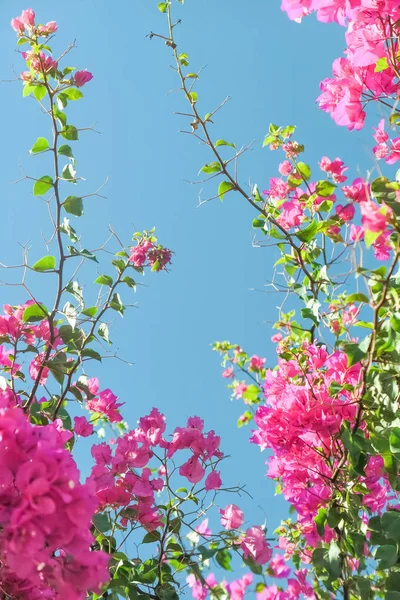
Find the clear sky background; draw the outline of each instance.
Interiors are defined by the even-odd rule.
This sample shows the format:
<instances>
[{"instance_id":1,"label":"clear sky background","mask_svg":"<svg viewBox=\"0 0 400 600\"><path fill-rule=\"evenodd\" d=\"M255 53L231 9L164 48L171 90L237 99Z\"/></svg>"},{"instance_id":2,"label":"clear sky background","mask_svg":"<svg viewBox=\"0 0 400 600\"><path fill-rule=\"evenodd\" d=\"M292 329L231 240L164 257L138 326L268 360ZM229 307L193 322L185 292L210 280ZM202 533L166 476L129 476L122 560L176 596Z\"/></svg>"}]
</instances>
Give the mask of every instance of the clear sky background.
<instances>
[{"instance_id":1,"label":"clear sky background","mask_svg":"<svg viewBox=\"0 0 400 600\"><path fill-rule=\"evenodd\" d=\"M182 96L166 93L179 86L171 65L171 51L159 40L145 38L151 30L165 34L166 18L158 12L155 0L71 0L55 3L49 0L36 0L33 7L40 22L56 20L59 25L56 47L60 52L75 38L78 44L67 63L93 71L94 80L84 88L85 100L72 107L70 121L79 127L94 125L101 133L84 132L76 149L79 174L87 179L75 193L93 192L108 176L107 199L91 198L86 201L84 219L76 223L90 249L100 246L107 237L107 226L110 221L121 238L129 242L132 232L156 226L160 241L175 251L171 273L147 274L135 297L140 309L130 311L122 321L117 317L111 337L120 356L135 363L131 368L116 359L93 365L92 375L99 375L102 388L109 387L125 402L124 415L131 425L155 405L167 415L170 431L196 413L222 436L222 448L232 457L224 466L225 484L245 483L254 500L243 500L247 518L257 523L265 514L271 528L288 513L284 501L274 497L274 484L264 477L266 455L248 443L249 429L236 430L236 421L243 408L240 401L231 402L221 372L219 357L210 350L212 341L227 339L254 353L267 357L270 367L276 364L271 325L282 298L250 289L264 290L266 280L271 278L276 253L270 248L252 249L252 209L239 197L229 194L223 204L216 200L196 209L198 189L183 181L196 179L198 169L213 158L190 137L177 132L186 122L172 112L186 109ZM192 71L206 65L197 88L201 113L214 109L229 94L232 98L213 124L213 137L233 141L239 146L255 140L254 147L241 160L239 173L242 184L257 183L262 191L274 175L281 156L261 147L269 123L298 125L296 138L306 145L306 160L315 169L320 156L339 157L352 166L351 176L372 167L370 129L355 134L338 127L315 104L320 80L330 75L332 60L344 50L344 30L338 26L321 25L311 18L299 25L289 21L276 0L188 0L182 8L176 1L175 14L183 20L176 32L180 51L189 54ZM49 136L49 124L32 99L22 99L20 83L2 83L0 99L2 120L0 196L3 207L0 261L16 265L20 260L19 244L30 240L32 262L46 253L39 231L49 231L42 202L32 195L30 182L10 183L20 177L19 164L32 176L45 175L49 168L44 157L30 157L28 151L38 136ZM23 70L24 62L15 50L15 36L8 21L28 7L13 0L2 0L0 10L0 78L6 80ZM0 288L1 303L25 301L25 296L16 288ZM51 277L43 276L39 283L42 298L50 294ZM94 263L87 271L94 280L98 273ZM215 194L215 187L205 188L204 196ZM14 272L2 272L0 278L15 277Z\"/></svg>"}]
</instances>

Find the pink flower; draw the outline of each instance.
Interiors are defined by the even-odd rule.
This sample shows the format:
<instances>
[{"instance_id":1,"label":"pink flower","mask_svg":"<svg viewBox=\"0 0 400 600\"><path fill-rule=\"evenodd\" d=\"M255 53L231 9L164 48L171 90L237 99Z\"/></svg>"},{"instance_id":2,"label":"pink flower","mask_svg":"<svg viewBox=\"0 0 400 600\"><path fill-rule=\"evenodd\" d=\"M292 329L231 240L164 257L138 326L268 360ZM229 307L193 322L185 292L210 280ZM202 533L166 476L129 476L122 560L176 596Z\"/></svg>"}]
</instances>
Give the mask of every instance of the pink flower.
<instances>
[{"instance_id":1,"label":"pink flower","mask_svg":"<svg viewBox=\"0 0 400 600\"><path fill-rule=\"evenodd\" d=\"M228 530L237 529L243 524L244 520L244 515L242 510L236 505L230 504L225 507L225 509L220 509L221 519L221 523L224 528Z\"/></svg>"},{"instance_id":2,"label":"pink flower","mask_svg":"<svg viewBox=\"0 0 400 600\"><path fill-rule=\"evenodd\" d=\"M271 571L273 576L277 578L287 578L290 573L290 567L288 567L282 555L276 553L270 561L269 568Z\"/></svg>"},{"instance_id":3,"label":"pink flower","mask_svg":"<svg viewBox=\"0 0 400 600\"><path fill-rule=\"evenodd\" d=\"M292 171L293 168L291 164L287 159L280 164L278 169L281 175L285 176L289 175Z\"/></svg>"},{"instance_id":4,"label":"pink flower","mask_svg":"<svg viewBox=\"0 0 400 600\"><path fill-rule=\"evenodd\" d=\"M280 225L286 229L290 229L292 227L300 225L304 221L305 217L302 209L300 205L297 201L288 201L283 204L281 208L281 213L277 219Z\"/></svg>"},{"instance_id":5,"label":"pink flower","mask_svg":"<svg viewBox=\"0 0 400 600\"><path fill-rule=\"evenodd\" d=\"M363 240L364 238L364 231L362 227L357 225L351 224L350 231L350 239L357 242Z\"/></svg>"},{"instance_id":6,"label":"pink flower","mask_svg":"<svg viewBox=\"0 0 400 600\"><path fill-rule=\"evenodd\" d=\"M222 372L222 377L227 378L233 378L234 376L234 369L233 367L229 367Z\"/></svg>"},{"instance_id":7,"label":"pink flower","mask_svg":"<svg viewBox=\"0 0 400 600\"><path fill-rule=\"evenodd\" d=\"M383 233L377 238L373 244L373 248L375 256L378 260L389 260L392 247L389 242L390 237L391 233L387 231Z\"/></svg>"},{"instance_id":8,"label":"pink flower","mask_svg":"<svg viewBox=\"0 0 400 600\"><path fill-rule=\"evenodd\" d=\"M21 19L21 18L16 17L18 18L13 18L11 21L11 27L18 33L24 33L25 29L25 26Z\"/></svg>"},{"instance_id":9,"label":"pink flower","mask_svg":"<svg viewBox=\"0 0 400 600\"><path fill-rule=\"evenodd\" d=\"M261 358L255 355L253 355L250 360L249 365L249 370L256 371L261 371L263 368L266 361L266 359L265 358Z\"/></svg>"},{"instance_id":10,"label":"pink flower","mask_svg":"<svg viewBox=\"0 0 400 600\"><path fill-rule=\"evenodd\" d=\"M400 137L396 137L398 138L394 138L391 142L391 145L389 150L389 154L386 159L386 163L391 165L400 160Z\"/></svg>"},{"instance_id":11,"label":"pink flower","mask_svg":"<svg viewBox=\"0 0 400 600\"><path fill-rule=\"evenodd\" d=\"M196 528L196 532L201 535L206 537L207 536L211 535L212 532L211 531L208 526L208 522L209 522L208 518L205 518Z\"/></svg>"},{"instance_id":12,"label":"pink flower","mask_svg":"<svg viewBox=\"0 0 400 600\"><path fill-rule=\"evenodd\" d=\"M92 487L79 481L79 472L70 452L63 447L72 432L65 432L57 421L48 425L32 426L21 410L14 408L0 411L0 465L3 499L0 512L2 567L2 592L10 591L6 573L12 574L12 579L23 586L17 591L18 585L11 597L42 598L83 598L89 590L100 593L100 587L109 580L108 566L109 557L106 553L91 550L94 540L90 532L92 518L98 506Z\"/></svg>"},{"instance_id":13,"label":"pink flower","mask_svg":"<svg viewBox=\"0 0 400 600\"><path fill-rule=\"evenodd\" d=\"M343 192L346 197L351 200L358 203L366 201L369 197L370 185L366 182L364 182L362 178L356 178L351 186L343 186L342 189Z\"/></svg>"},{"instance_id":14,"label":"pink flower","mask_svg":"<svg viewBox=\"0 0 400 600\"><path fill-rule=\"evenodd\" d=\"M274 343L278 343L282 341L283 337L281 333L276 333L278 334L274 334L271 338L271 341Z\"/></svg>"},{"instance_id":15,"label":"pink flower","mask_svg":"<svg viewBox=\"0 0 400 600\"><path fill-rule=\"evenodd\" d=\"M42 352L35 357L31 362L29 366L29 373L32 379L32 380L36 380L40 373L40 377L39 384L43 386L46 382L48 377L49 371L48 367L43 366L44 357L46 353Z\"/></svg>"},{"instance_id":16,"label":"pink flower","mask_svg":"<svg viewBox=\"0 0 400 600\"><path fill-rule=\"evenodd\" d=\"M35 12L30 8L23 11L20 17L20 20L28 27L33 27L35 24Z\"/></svg>"},{"instance_id":17,"label":"pink flower","mask_svg":"<svg viewBox=\"0 0 400 600\"><path fill-rule=\"evenodd\" d=\"M390 208L386 206L380 206L369 200L360 204L360 206L362 217L362 223L365 229L372 232L381 232L385 230L392 212Z\"/></svg>"},{"instance_id":18,"label":"pink flower","mask_svg":"<svg viewBox=\"0 0 400 600\"><path fill-rule=\"evenodd\" d=\"M212 471L208 476L206 479L205 483L205 487L206 491L214 490L218 489L222 486L222 482L219 471Z\"/></svg>"},{"instance_id":19,"label":"pink flower","mask_svg":"<svg viewBox=\"0 0 400 600\"><path fill-rule=\"evenodd\" d=\"M98 397L92 398L87 401L86 406L90 411L100 414L111 422L118 422L122 421L122 417L117 409L124 404L120 403L117 403L118 398L114 395L110 389L107 389L99 393Z\"/></svg>"},{"instance_id":20,"label":"pink flower","mask_svg":"<svg viewBox=\"0 0 400 600\"><path fill-rule=\"evenodd\" d=\"M334 182L337 183L343 182L348 178L342 174L348 167L345 166L343 161L338 158L331 162L328 157L323 157L319 163L321 169L331 175Z\"/></svg>"},{"instance_id":21,"label":"pink flower","mask_svg":"<svg viewBox=\"0 0 400 600\"><path fill-rule=\"evenodd\" d=\"M74 417L74 431L78 436L85 437L92 435L94 429L93 425L88 422L85 416L82 417Z\"/></svg>"},{"instance_id":22,"label":"pink flower","mask_svg":"<svg viewBox=\"0 0 400 600\"><path fill-rule=\"evenodd\" d=\"M205 469L201 465L199 461L199 455L193 455L188 461L181 466L179 470L179 474L187 478L189 482L194 483L198 483L203 478L205 473Z\"/></svg>"},{"instance_id":23,"label":"pink flower","mask_svg":"<svg viewBox=\"0 0 400 600\"><path fill-rule=\"evenodd\" d=\"M77 71L74 76L73 79L74 82L77 87L81 87L91 80L93 77L92 73L86 70L80 70L82 71Z\"/></svg>"},{"instance_id":24,"label":"pink flower","mask_svg":"<svg viewBox=\"0 0 400 600\"><path fill-rule=\"evenodd\" d=\"M385 143L388 139L389 135L385 132L384 127L385 120L381 119L379 123L377 128L372 128L377 132L374 134L374 138L377 142L379 144Z\"/></svg>"},{"instance_id":25,"label":"pink flower","mask_svg":"<svg viewBox=\"0 0 400 600\"><path fill-rule=\"evenodd\" d=\"M245 597L246 589L252 583L253 577L250 573L244 575L241 579L235 580L225 585L228 592L230 600L241 600Z\"/></svg>"},{"instance_id":26,"label":"pink flower","mask_svg":"<svg viewBox=\"0 0 400 600\"><path fill-rule=\"evenodd\" d=\"M272 555L272 551L265 538L265 534L261 527L257 526L254 526L246 530L246 533L241 543L241 547L244 553L244 557L248 558L250 555L257 564L264 564L269 561Z\"/></svg>"},{"instance_id":27,"label":"pink flower","mask_svg":"<svg viewBox=\"0 0 400 600\"><path fill-rule=\"evenodd\" d=\"M239 383L239 384L235 386L234 391L236 398L241 398L246 391L248 386L244 383Z\"/></svg>"},{"instance_id":28,"label":"pink flower","mask_svg":"<svg viewBox=\"0 0 400 600\"><path fill-rule=\"evenodd\" d=\"M39 27L38 30L39 34L46 36L56 32L58 28L57 23L54 21L50 21L52 22L49 22L45 25Z\"/></svg>"},{"instance_id":29,"label":"pink flower","mask_svg":"<svg viewBox=\"0 0 400 600\"><path fill-rule=\"evenodd\" d=\"M353 205L351 204L344 205L346 206L338 205L336 207L336 214L345 222L349 221L353 219L355 214L355 209Z\"/></svg>"}]
</instances>

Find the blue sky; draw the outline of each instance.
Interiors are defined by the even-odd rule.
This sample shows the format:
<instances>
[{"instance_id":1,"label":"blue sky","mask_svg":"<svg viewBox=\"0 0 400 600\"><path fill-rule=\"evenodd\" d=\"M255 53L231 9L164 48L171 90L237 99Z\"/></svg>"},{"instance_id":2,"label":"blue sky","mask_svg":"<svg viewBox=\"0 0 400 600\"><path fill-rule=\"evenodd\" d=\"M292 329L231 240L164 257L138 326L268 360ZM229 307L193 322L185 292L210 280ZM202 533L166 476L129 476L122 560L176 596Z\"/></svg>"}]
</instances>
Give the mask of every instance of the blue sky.
<instances>
[{"instance_id":1,"label":"blue sky","mask_svg":"<svg viewBox=\"0 0 400 600\"><path fill-rule=\"evenodd\" d=\"M33 6L39 21L57 20L59 27L56 46L60 52L75 38L78 44L67 62L92 71L95 78L84 89L85 99L70 110L70 120L79 127L94 125L101 133L83 132L76 151L79 174L85 178L79 193L93 192L108 176L107 199L93 198L86 201L84 220L77 223L89 248L99 247L106 237L109 221L122 239L129 242L134 231L156 226L160 241L175 251L171 273L147 274L135 298L140 307L129 312L122 322L118 317L111 337L120 356L134 363L132 368L117 360L107 360L93 372L125 402L125 417L131 425L154 405L167 414L170 430L196 413L221 435L223 450L232 457L224 466L226 484L246 483L254 499L242 501L249 519L255 522L266 517L272 529L288 510L282 499L273 497L274 485L264 477L264 455L248 443L248 430L237 430L235 424L243 406L230 400L222 379L218 356L209 347L216 339L237 342L249 352L266 356L271 367L275 364L274 345L270 342L271 324L281 297L250 290L263 290L276 258L273 248L252 249L252 209L240 198L230 194L222 205L217 199L197 209L199 189L183 180L195 180L199 168L213 158L190 137L178 133L185 120L172 113L187 108L178 93L166 93L179 86L170 65L172 52L159 40L145 37L151 30L165 34L165 20L152 0L121 0L113 3L94 0L70 0L64 3L37 0ZM297 139L306 145L306 159L313 167L323 154L346 161L354 176L372 166L369 130L354 134L338 127L315 106L319 81L330 74L332 61L344 48L343 30L337 26L323 26L310 18L301 25L290 22L280 10L278 1L188 0L183 7L176 3L175 14L183 20L176 32L180 51L189 54L193 71L205 65L198 87L200 109L204 114L217 106L227 95L232 97L213 124L213 137L233 141L239 146L255 140L253 147L240 162L239 176L245 187L250 180L264 190L281 157L261 147L269 123L298 125ZM0 191L3 204L3 225L0 243L1 262L16 265L20 260L19 244L30 240L32 261L46 253L39 231L49 231L43 204L32 195L30 183L10 184L20 177L19 163L29 175L41 176L50 168L43 157L30 158L28 151L38 136L49 136L49 125L32 99L22 99L20 83L1 83L2 138ZM15 51L15 38L8 21L27 7L12 0L2 0L0 11L0 79L8 80L23 69L23 61ZM19 289L0 287L0 302L22 302L25 298ZM51 279L43 276L39 283L42 297L49 296ZM93 279L97 276L97 267L91 264L85 273ZM215 188L205 188L204 194L215 195ZM16 274L2 271L0 280Z\"/></svg>"}]
</instances>

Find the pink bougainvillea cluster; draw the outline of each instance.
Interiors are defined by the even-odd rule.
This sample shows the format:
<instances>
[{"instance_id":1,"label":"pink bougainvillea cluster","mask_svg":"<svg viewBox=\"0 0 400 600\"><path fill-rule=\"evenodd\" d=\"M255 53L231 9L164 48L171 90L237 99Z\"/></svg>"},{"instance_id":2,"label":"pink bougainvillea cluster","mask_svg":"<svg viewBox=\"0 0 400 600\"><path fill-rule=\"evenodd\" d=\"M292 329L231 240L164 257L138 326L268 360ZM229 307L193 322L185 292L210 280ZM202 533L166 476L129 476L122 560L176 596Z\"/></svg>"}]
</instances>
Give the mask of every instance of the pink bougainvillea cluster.
<instances>
[{"instance_id":1,"label":"pink bougainvillea cluster","mask_svg":"<svg viewBox=\"0 0 400 600\"><path fill-rule=\"evenodd\" d=\"M8 596L27 600L38 598L68 598L79 600L86 598L86 590L96 591L109 579L108 570L109 555L99 551L95 552L90 550L94 539L89 530L92 516L98 505L94 488L90 483L84 484L79 483L79 472L70 452L65 447L65 442L72 434L67 431L59 431L56 423L43 426L32 426L20 408L4 408L0 408L0 572L1 588Z\"/></svg>"},{"instance_id":2,"label":"pink bougainvillea cluster","mask_svg":"<svg viewBox=\"0 0 400 600\"><path fill-rule=\"evenodd\" d=\"M269 143L271 150L281 148L285 153L286 160L279 167L280 173L286 173L280 178L271 178L270 187L263 191L272 214L276 215L276 221L284 230L296 233L308 221L316 217L320 220L325 212L330 212L334 206L335 215L327 218L317 229L335 241L345 241L351 244L365 241L372 246L377 260L388 260L394 246L390 237L395 230L394 210L383 201L377 202L371 192L371 184L359 177L354 180L351 185L346 184L347 177L344 173L348 167L338 158L331 160L324 156L319 163L321 171L327 174L328 179L325 183L310 180L310 172L301 172L304 164L300 160L299 154L303 151L303 147L293 142L288 153L284 137ZM340 184L343 201L336 203ZM394 189L395 196L400 199L400 191Z\"/></svg>"},{"instance_id":3,"label":"pink bougainvillea cluster","mask_svg":"<svg viewBox=\"0 0 400 600\"><path fill-rule=\"evenodd\" d=\"M310 13L315 12L318 20L326 23L335 22L346 27L346 57L336 59L333 65L333 77L325 79L321 84L321 94L318 99L321 108L330 113L336 123L352 129L359 129L363 127L366 114L364 108L372 100L385 100L389 98L396 98L399 82L399 64L397 40L399 33L400 11L399 3L395 0L282 0L282 7L291 19L298 21Z\"/></svg>"}]
</instances>

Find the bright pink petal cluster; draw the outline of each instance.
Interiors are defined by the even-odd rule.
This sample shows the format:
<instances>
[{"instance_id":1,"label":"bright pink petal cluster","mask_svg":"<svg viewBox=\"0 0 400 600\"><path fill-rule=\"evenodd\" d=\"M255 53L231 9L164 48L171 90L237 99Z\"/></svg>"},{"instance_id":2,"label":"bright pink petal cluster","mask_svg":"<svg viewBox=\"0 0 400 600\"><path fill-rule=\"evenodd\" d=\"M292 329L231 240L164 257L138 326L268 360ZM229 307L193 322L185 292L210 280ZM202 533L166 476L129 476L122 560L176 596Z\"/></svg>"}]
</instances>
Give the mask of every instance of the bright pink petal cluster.
<instances>
[{"instance_id":1,"label":"bright pink petal cluster","mask_svg":"<svg viewBox=\"0 0 400 600\"><path fill-rule=\"evenodd\" d=\"M89 484L82 485L79 481L79 471L69 451L64 448L65 438L55 424L44 426L32 426L19 408L0 409L0 469L1 475L0 498L0 575L3 593L26 600L32 598L40 590L44 597L67 597L73 600L83 600L88 590L99 592L100 586L108 580L108 554L91 551L93 540L90 530L92 516L98 504L92 488Z\"/></svg>"}]
</instances>

